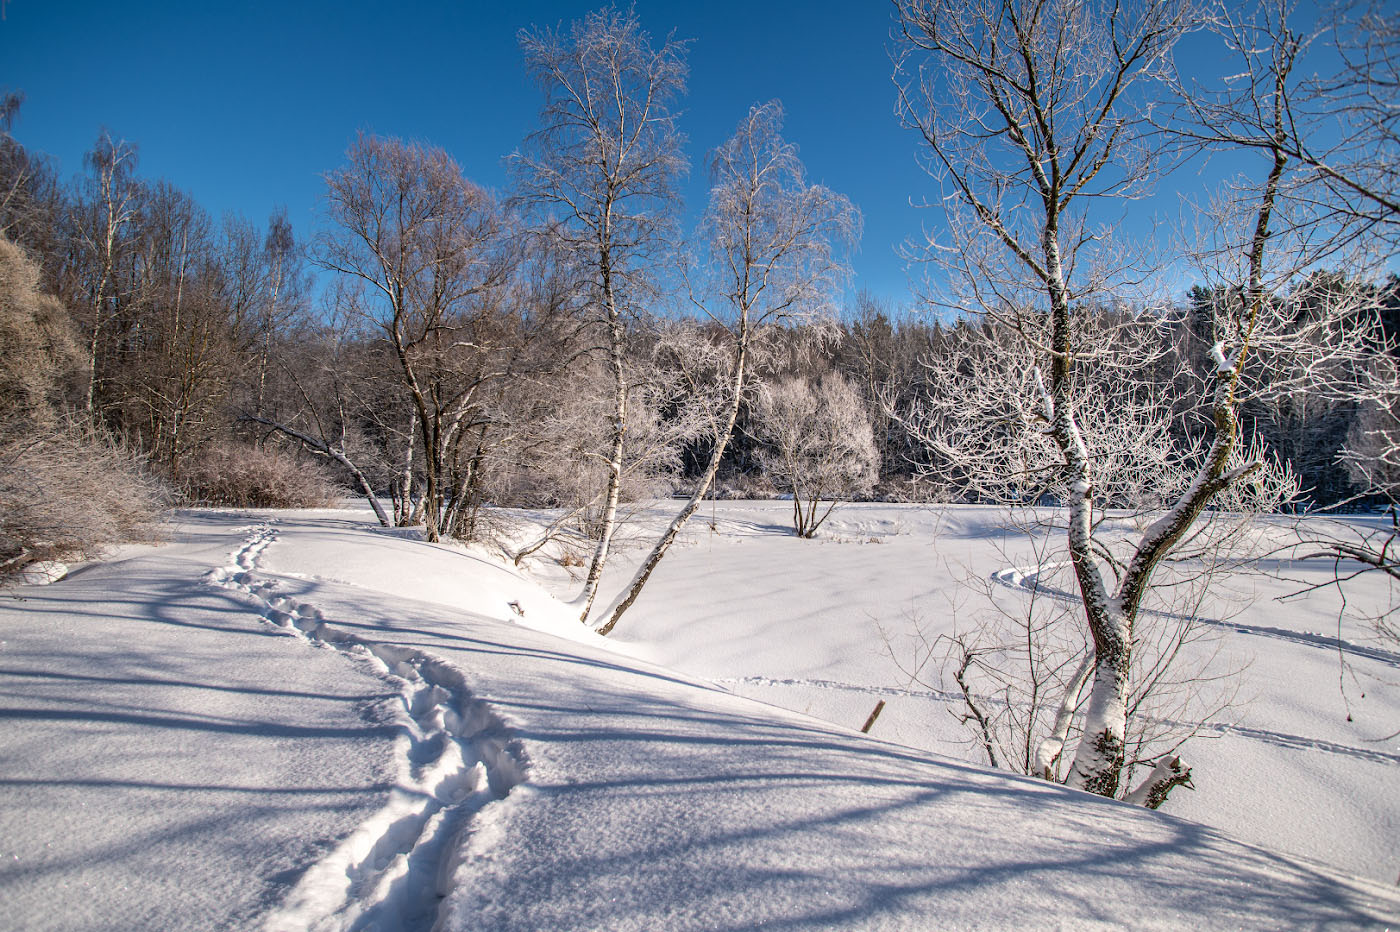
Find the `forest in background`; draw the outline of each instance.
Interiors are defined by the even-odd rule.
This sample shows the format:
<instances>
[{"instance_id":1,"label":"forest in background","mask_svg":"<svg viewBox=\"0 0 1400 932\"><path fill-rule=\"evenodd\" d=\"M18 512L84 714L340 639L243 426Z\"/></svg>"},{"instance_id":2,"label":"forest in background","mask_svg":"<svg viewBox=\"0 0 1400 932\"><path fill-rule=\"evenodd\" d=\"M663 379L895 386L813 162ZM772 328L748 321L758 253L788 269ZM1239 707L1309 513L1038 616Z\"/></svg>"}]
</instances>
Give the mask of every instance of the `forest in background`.
<instances>
[{"instance_id":1,"label":"forest in background","mask_svg":"<svg viewBox=\"0 0 1400 932\"><path fill-rule=\"evenodd\" d=\"M323 230L308 238L280 211L261 226L239 215L212 218L191 194L139 173L139 147L102 130L78 176L62 180L42 153L26 151L9 133L21 114L22 93L6 94L0 131L0 233L20 251L7 250L6 423L64 421L113 440L184 500L216 504L290 504L328 501L342 487L390 499L395 523L422 523L426 484L433 482L445 533L471 540L481 504L587 508L605 465L607 340L599 335L595 289L555 216L532 210L526 189L500 198L475 186L445 152L423 143L364 136L351 145L346 166L330 171ZM961 348L1002 326L990 317L923 315L858 294L841 304L842 256L831 256L825 293L807 292L762 323L762 346L717 476L717 494L765 496L792 491L794 469L784 469L775 418L803 419L806 431L839 416L863 440L810 471L827 471L826 498L979 501L974 479L926 467L935 454L898 422L923 391L927 373L966 359ZM681 251L676 195L665 187L685 161L677 147L671 168L652 166L657 191L639 191L660 219L621 273L635 277L621 312L631 434L625 456L625 497L661 496L693 486L715 444L712 421L725 367L724 322L706 314L686 272L707 257ZM1242 428L1297 474L1299 504L1312 507L1380 501L1364 471L1345 468L1346 451L1364 450L1377 416L1360 403L1319 392L1278 395L1244 402ZM1214 303L1227 285L1205 282L1155 305L1087 304L1079 313L1139 321L1158 345L1149 355L1160 380L1208 377ZM1394 274L1377 281L1369 269L1313 270L1276 297L1304 327L1310 308L1360 287L1369 290L1381 324L1375 352L1392 352L1400 303ZM341 265L384 256L351 256L365 234L401 237L398 260L416 250L419 293L386 310L380 272ZM1201 412L1177 403L1169 443L1187 449L1202 431ZM393 225L371 215L406 191L424 214ZM781 415L757 401L764 386L781 386L791 399ZM682 74L656 80L674 97L684 89ZM1050 485L1029 484L1024 500L1037 501Z\"/></svg>"}]
</instances>

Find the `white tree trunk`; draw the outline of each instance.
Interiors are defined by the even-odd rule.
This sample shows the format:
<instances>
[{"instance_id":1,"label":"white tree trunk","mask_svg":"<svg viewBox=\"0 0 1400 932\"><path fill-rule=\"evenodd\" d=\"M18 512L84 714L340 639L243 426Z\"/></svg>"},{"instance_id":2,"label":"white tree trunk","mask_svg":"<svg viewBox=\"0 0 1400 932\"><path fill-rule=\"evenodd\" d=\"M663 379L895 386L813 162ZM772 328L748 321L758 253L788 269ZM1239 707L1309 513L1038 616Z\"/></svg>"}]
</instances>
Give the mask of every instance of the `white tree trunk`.
<instances>
[{"instance_id":1,"label":"white tree trunk","mask_svg":"<svg viewBox=\"0 0 1400 932\"><path fill-rule=\"evenodd\" d=\"M674 518L639 568L625 591L609 609L609 619L596 630L601 635L608 635L622 616L635 601L652 573L690 518L698 508L712 485L728 444L732 436L743 394L747 351L747 332L741 332L741 341L736 362L729 407L723 427L717 434L715 447L706 468L693 494L679 514Z\"/></svg>"},{"instance_id":2,"label":"white tree trunk","mask_svg":"<svg viewBox=\"0 0 1400 932\"><path fill-rule=\"evenodd\" d=\"M627 387L623 356L625 340L625 333L619 313L612 299L609 272L604 268L605 292L608 299L608 325L610 341L610 363L614 381L614 412L608 470L608 477L602 514L599 538L580 599L583 603L579 621L586 623L596 598L598 585L605 567L615 527L620 488L627 420Z\"/></svg>"},{"instance_id":3,"label":"white tree trunk","mask_svg":"<svg viewBox=\"0 0 1400 932\"><path fill-rule=\"evenodd\" d=\"M1092 669L1094 653L1086 653L1067 686L1057 711L1051 733L1037 745L1035 760L1035 772L1047 780L1053 780L1055 764L1061 756L1083 689Z\"/></svg>"},{"instance_id":4,"label":"white tree trunk","mask_svg":"<svg viewBox=\"0 0 1400 932\"><path fill-rule=\"evenodd\" d=\"M1097 647L1090 698L1083 725L1083 731L1066 781L1067 785L1108 797L1116 795L1125 754L1126 738L1129 655L1126 625L1120 616L1114 619L1114 631L1119 637L1105 645Z\"/></svg>"}]
</instances>

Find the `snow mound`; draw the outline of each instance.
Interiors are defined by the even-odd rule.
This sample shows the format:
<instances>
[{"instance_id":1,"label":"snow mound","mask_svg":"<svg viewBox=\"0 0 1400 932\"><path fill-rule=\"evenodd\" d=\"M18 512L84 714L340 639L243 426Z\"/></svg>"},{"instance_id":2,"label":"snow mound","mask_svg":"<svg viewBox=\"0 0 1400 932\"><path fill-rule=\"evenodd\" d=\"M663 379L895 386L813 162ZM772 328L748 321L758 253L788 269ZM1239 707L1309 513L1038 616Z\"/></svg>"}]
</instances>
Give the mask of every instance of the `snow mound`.
<instances>
[{"instance_id":1,"label":"snow mound","mask_svg":"<svg viewBox=\"0 0 1400 932\"><path fill-rule=\"evenodd\" d=\"M57 561L38 561L27 565L17 574L17 582L22 585L40 586L51 584L65 577L69 571L69 566L65 563Z\"/></svg>"}]
</instances>

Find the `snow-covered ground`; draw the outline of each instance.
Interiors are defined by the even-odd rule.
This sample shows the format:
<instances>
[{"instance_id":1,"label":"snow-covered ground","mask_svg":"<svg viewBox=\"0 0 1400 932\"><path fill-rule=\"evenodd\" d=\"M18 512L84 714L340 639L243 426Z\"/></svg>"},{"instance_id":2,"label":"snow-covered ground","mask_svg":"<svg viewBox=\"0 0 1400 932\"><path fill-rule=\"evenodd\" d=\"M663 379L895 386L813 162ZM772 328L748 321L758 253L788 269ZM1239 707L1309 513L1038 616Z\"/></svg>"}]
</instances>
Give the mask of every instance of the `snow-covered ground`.
<instances>
[{"instance_id":1,"label":"snow-covered ground","mask_svg":"<svg viewBox=\"0 0 1400 932\"><path fill-rule=\"evenodd\" d=\"M888 702L872 732L891 741L981 761L950 709L958 709L954 683L945 684L951 695L935 696L902 673L914 656L914 630L928 639L972 618L979 601L967 584L1011 567L1033 565L1038 555L1019 532L1006 533L1006 515L1000 509L968 506L843 505L812 542L791 536L787 505L777 502L720 502L698 515L612 637L651 661L723 684L735 692L859 729L880 697ZM1222 651L1216 669L1241 669L1238 694L1217 727L1190 741L1181 755L1193 768L1194 791L1174 791L1165 811L1224 829L1239 838L1395 885L1400 872L1400 650L1347 618L1339 622L1339 597L1331 588L1282 602L1279 598L1331 577L1331 563L1315 561L1233 579L1221 611L1231 616L1208 647ZM1389 587L1379 573L1351 581L1346 592L1354 610L1389 603ZM624 551L605 579L604 593L622 585L638 551ZM560 595L577 587L542 564ZM663 502L637 524L658 523L672 506Z\"/></svg>"},{"instance_id":2,"label":"snow-covered ground","mask_svg":"<svg viewBox=\"0 0 1400 932\"><path fill-rule=\"evenodd\" d=\"M1202 824L1114 803L903 746L951 733L935 700L903 693L874 621L938 615L943 559L978 558L989 534L985 519L887 506L847 509L827 540L797 541L785 533L782 504L720 504L714 532L700 519L618 630L619 643L599 645L542 586L488 557L375 529L364 512L183 513L165 546L130 548L53 585L0 594L0 927L20 929L749 929L1381 927L1400 924L1400 894L1284 853L1299 828L1248 846ZM1238 789L1237 808L1313 821L1324 838L1301 854L1378 877L1358 862L1394 854L1396 749L1366 740L1396 709L1369 691L1351 727L1333 719L1337 653L1285 634L1322 626L1267 610L1239 640L1260 643L1258 695L1214 748L1236 741L1248 764L1218 753L1231 781L1291 759L1289 778L1316 777L1312 810L1272 801L1279 773ZM1215 760L1193 751L1201 819L1221 815L1203 803ZM872 739L856 733L876 694L892 697ZM610 583L619 585L637 551L623 551Z\"/></svg>"}]
</instances>

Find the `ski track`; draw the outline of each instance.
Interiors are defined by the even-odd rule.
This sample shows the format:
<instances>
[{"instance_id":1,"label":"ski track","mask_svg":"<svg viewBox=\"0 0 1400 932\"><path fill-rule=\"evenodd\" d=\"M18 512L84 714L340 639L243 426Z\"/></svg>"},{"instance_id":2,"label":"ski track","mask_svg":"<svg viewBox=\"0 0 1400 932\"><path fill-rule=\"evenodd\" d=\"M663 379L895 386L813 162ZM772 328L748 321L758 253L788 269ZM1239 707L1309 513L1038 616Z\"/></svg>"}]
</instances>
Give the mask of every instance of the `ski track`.
<instances>
[{"instance_id":1,"label":"ski track","mask_svg":"<svg viewBox=\"0 0 1400 932\"><path fill-rule=\"evenodd\" d=\"M1197 616L1197 622L1242 634L1270 637L1366 658L1395 667L1400 668L1400 655L1394 652L1346 641L1336 636L1310 632L1301 632L1269 626L1252 625ZM1039 577L1041 572L1064 565L1057 563L1039 567L1010 567L991 574L990 580L1004 587L1048 596L1059 601L1075 604L1080 602L1079 597L1071 592L1040 584ZM1164 617L1179 617L1170 613L1142 608L1141 613Z\"/></svg>"},{"instance_id":2,"label":"ski track","mask_svg":"<svg viewBox=\"0 0 1400 932\"><path fill-rule=\"evenodd\" d=\"M520 742L487 704L473 697L460 670L443 660L418 649L367 640L335 628L314 605L277 595L278 582L258 574L260 554L279 537L271 523L240 529L250 533L226 565L207 574L210 584L249 596L265 621L307 641L371 663L400 693L401 705L394 710L399 730L395 743L398 777L387 804L303 875L280 909L265 923L266 932L417 932L431 929L457 863L460 837L473 815L524 781L527 762Z\"/></svg>"},{"instance_id":3,"label":"ski track","mask_svg":"<svg viewBox=\"0 0 1400 932\"><path fill-rule=\"evenodd\" d=\"M1151 719L1164 724L1185 724L1203 734L1236 735L1290 749L1319 751L1383 764L1400 765L1400 754L1234 724L1207 723L1195 726L1161 719ZM961 693L938 690L872 686L821 679L775 678L759 676L713 679L718 686L747 685L765 687L809 688L857 693L883 697L899 696L945 702L963 702Z\"/></svg>"}]
</instances>

